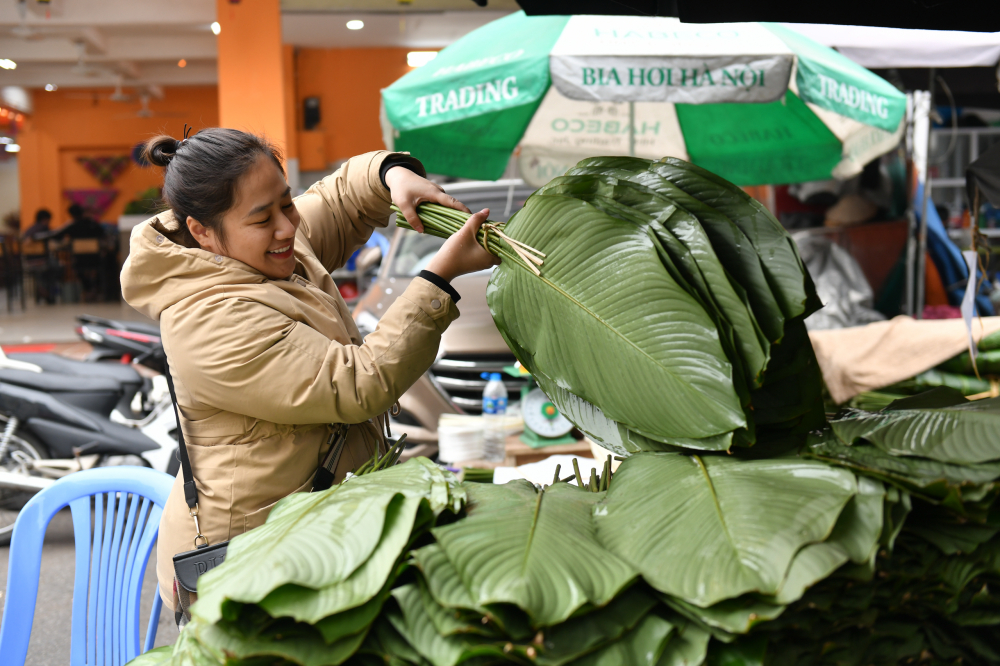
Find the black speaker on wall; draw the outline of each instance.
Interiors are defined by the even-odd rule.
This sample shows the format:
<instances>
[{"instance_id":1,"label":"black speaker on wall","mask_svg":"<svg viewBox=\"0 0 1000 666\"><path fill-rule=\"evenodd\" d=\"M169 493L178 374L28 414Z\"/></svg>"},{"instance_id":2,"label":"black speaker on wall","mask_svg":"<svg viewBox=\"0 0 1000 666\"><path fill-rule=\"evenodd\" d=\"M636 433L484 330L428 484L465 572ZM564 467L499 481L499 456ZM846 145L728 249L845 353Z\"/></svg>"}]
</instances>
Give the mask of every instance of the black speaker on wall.
<instances>
[{"instance_id":1,"label":"black speaker on wall","mask_svg":"<svg viewBox=\"0 0 1000 666\"><path fill-rule=\"evenodd\" d=\"M303 103L303 121L305 130L311 130L318 126L321 120L320 101L320 97L306 97Z\"/></svg>"}]
</instances>

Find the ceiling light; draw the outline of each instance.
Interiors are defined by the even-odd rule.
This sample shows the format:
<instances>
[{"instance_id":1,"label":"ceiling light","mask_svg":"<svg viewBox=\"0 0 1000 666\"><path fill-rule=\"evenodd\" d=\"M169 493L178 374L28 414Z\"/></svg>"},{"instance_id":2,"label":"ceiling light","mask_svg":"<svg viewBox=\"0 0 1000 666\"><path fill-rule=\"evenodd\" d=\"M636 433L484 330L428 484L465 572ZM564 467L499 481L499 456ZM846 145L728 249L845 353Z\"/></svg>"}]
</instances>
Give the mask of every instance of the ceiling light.
<instances>
[{"instance_id":1,"label":"ceiling light","mask_svg":"<svg viewBox=\"0 0 1000 666\"><path fill-rule=\"evenodd\" d=\"M5 152L15 153L20 151L20 147L17 143L12 143L5 146Z\"/></svg>"},{"instance_id":2,"label":"ceiling light","mask_svg":"<svg viewBox=\"0 0 1000 666\"><path fill-rule=\"evenodd\" d=\"M13 60L4 58L5 59L0 59L0 68L6 69L8 70L12 70L16 69L17 65Z\"/></svg>"},{"instance_id":3,"label":"ceiling light","mask_svg":"<svg viewBox=\"0 0 1000 666\"><path fill-rule=\"evenodd\" d=\"M221 31L221 26L219 22L213 22L210 27L211 27L211 31L216 35L219 35Z\"/></svg>"},{"instance_id":4,"label":"ceiling light","mask_svg":"<svg viewBox=\"0 0 1000 666\"><path fill-rule=\"evenodd\" d=\"M186 59L183 59L183 58L178 61L177 66L181 68L182 68L186 67L187 63Z\"/></svg>"},{"instance_id":5,"label":"ceiling light","mask_svg":"<svg viewBox=\"0 0 1000 666\"><path fill-rule=\"evenodd\" d=\"M46 84L44 89L49 92L56 91L58 88L58 86L54 84Z\"/></svg>"},{"instance_id":6,"label":"ceiling light","mask_svg":"<svg viewBox=\"0 0 1000 666\"><path fill-rule=\"evenodd\" d=\"M427 64L437 56L437 51L414 51L407 53L407 62L408 66L416 68Z\"/></svg>"},{"instance_id":7,"label":"ceiling light","mask_svg":"<svg viewBox=\"0 0 1000 666\"><path fill-rule=\"evenodd\" d=\"M364 26L364 22L361 20L351 20L346 23L346 27L350 30L361 30Z\"/></svg>"},{"instance_id":8,"label":"ceiling light","mask_svg":"<svg viewBox=\"0 0 1000 666\"><path fill-rule=\"evenodd\" d=\"M0 136L0 144L4 144L4 145L13 143L13 139L9 137L4 136Z\"/></svg>"}]
</instances>

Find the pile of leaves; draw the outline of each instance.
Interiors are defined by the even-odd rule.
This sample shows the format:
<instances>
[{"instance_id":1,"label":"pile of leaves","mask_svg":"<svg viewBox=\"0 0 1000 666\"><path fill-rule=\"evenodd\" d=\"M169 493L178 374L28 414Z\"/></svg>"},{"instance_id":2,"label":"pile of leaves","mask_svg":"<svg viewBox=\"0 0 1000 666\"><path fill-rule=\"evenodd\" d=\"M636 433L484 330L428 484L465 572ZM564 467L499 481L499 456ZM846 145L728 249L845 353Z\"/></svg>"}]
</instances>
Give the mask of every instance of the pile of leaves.
<instances>
[{"instance_id":1,"label":"pile of leaves","mask_svg":"<svg viewBox=\"0 0 1000 666\"><path fill-rule=\"evenodd\" d=\"M785 616L761 629L772 637L768 645L770 663L808 663L801 655L814 655L812 664L926 663L931 664L987 664L1000 662L1000 598L994 594L1000 585L1000 507L995 500L1000 492L1000 398L969 401L956 389L940 387L913 397L897 400L876 414L850 408L831 421L829 429L811 436L801 455L852 470L861 478L882 481L887 489L879 554L867 568L845 567L814 587ZM822 659L817 653L818 644L824 645Z\"/></svg>"},{"instance_id":2,"label":"pile of leaves","mask_svg":"<svg viewBox=\"0 0 1000 666\"><path fill-rule=\"evenodd\" d=\"M917 394L938 387L952 388L966 396L975 399L1000 396L1000 330L981 338L977 345L977 354L975 360L967 350L935 368L924 372L911 378L876 391L866 391L853 398L849 403L850 407L878 410L896 400Z\"/></svg>"},{"instance_id":3,"label":"pile of leaves","mask_svg":"<svg viewBox=\"0 0 1000 666\"><path fill-rule=\"evenodd\" d=\"M539 274L509 257L495 271L487 294L495 320L517 357L574 423L625 458L613 476L609 461L600 477L553 479L552 485L464 483L422 458L355 477L326 492L291 496L277 505L265 525L231 541L227 562L199 580L199 598L176 645L148 653L134 662L140 666L275 666L519 664L600 666L986 664L1000 661L1000 602L993 594L999 584L1000 399L973 401L943 388L890 404L883 411L846 410L827 423L821 402L821 378L801 320L815 309L814 290L789 238L769 214L734 187L684 162L602 158L585 161L535 194L503 232L545 257Z\"/></svg>"},{"instance_id":4,"label":"pile of leaves","mask_svg":"<svg viewBox=\"0 0 1000 666\"><path fill-rule=\"evenodd\" d=\"M281 502L263 527L233 540L227 563L201 579L201 597L176 646L145 654L135 664L326 666L338 664L563 664L661 666L712 664L990 664L1000 659L1000 601L993 593L1000 581L1000 539L993 509L1000 484L1000 463L942 462L983 457L1000 426L1000 400L974 403L941 395L923 396L924 405L898 404L881 413L849 412L812 437L802 452L755 460L740 454L651 452L629 456L614 475L581 487L561 481L540 488L521 480L502 485L458 482L424 458L353 479L323 493L296 495ZM904 454L898 442L921 442Z\"/></svg>"},{"instance_id":5,"label":"pile of leaves","mask_svg":"<svg viewBox=\"0 0 1000 666\"><path fill-rule=\"evenodd\" d=\"M494 321L513 353L563 414L601 445L622 455L640 451L675 450L678 446L717 451L806 432L823 424L822 378L802 320L821 306L793 241L769 211L735 185L685 161L667 158L659 162L627 157L589 158L533 194L505 226L502 233L545 256L539 273L507 252L490 280L487 297ZM456 215L429 205L422 220L428 232L448 236L457 227L443 218ZM482 232L479 240L491 248L503 243Z\"/></svg>"}]
</instances>

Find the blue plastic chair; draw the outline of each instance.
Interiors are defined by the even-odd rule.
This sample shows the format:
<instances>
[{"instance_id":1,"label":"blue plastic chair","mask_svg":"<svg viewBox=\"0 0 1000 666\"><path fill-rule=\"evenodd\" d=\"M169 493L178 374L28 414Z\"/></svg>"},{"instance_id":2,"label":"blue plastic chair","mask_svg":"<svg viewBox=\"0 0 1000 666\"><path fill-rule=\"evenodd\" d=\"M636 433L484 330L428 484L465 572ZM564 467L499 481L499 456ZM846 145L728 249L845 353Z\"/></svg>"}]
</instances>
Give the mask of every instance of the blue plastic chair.
<instances>
[{"instance_id":1,"label":"blue plastic chair","mask_svg":"<svg viewBox=\"0 0 1000 666\"><path fill-rule=\"evenodd\" d=\"M0 665L23 666L27 654L38 589L44 533L52 517L67 505L71 507L76 549L76 561L71 630L71 666L120 666L139 655L139 613L142 584L149 557L157 537L160 518L174 479L167 474L142 467L118 466L81 471L62 478L30 499L18 515L11 539L7 586L0 636ZM154 643L162 602L157 589L142 651L148 651Z\"/></svg>"}]
</instances>

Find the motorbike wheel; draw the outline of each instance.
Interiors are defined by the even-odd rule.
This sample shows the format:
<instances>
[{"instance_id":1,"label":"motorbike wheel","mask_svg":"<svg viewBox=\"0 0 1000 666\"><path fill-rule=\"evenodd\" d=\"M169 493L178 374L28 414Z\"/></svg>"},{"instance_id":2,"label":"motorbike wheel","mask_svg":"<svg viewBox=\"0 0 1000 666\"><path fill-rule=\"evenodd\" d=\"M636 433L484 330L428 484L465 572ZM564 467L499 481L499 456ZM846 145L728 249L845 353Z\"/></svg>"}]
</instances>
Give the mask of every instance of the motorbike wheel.
<instances>
[{"instance_id":1,"label":"motorbike wheel","mask_svg":"<svg viewBox=\"0 0 1000 666\"><path fill-rule=\"evenodd\" d=\"M11 438L7 453L0 462L0 466L7 472L26 474L21 456L37 460L48 458L47 452L44 446L29 433L17 432ZM34 494L15 490L0 489L0 546L9 545L15 522L21 509Z\"/></svg>"}]
</instances>

